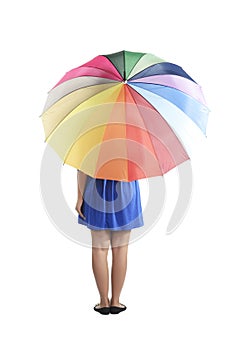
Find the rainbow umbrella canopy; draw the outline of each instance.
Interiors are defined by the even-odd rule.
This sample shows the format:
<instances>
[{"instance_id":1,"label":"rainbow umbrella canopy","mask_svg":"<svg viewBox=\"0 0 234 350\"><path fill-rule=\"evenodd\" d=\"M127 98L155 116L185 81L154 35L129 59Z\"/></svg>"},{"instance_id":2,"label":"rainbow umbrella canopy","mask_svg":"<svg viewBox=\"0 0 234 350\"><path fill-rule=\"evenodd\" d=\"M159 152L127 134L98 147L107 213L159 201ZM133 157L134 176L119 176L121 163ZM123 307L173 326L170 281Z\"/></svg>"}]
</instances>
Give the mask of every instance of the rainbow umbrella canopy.
<instances>
[{"instance_id":1,"label":"rainbow umbrella canopy","mask_svg":"<svg viewBox=\"0 0 234 350\"><path fill-rule=\"evenodd\" d=\"M62 78L49 92L43 112L41 116L45 133L45 139L57 153L63 162L95 178L110 179L124 181L131 181L143 178L163 175L180 164L190 159L194 146L205 136L209 110L206 105L201 88L181 67L148 53L122 51L107 55L100 55L88 62L67 72Z\"/></svg>"}]
</instances>

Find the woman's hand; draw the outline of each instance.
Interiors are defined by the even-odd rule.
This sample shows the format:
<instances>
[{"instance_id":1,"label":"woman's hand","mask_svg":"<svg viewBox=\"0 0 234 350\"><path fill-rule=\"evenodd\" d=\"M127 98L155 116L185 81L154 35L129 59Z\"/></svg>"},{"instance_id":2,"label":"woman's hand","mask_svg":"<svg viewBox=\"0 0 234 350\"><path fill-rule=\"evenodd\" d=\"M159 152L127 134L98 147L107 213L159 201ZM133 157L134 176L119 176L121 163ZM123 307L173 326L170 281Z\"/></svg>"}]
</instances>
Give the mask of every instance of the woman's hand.
<instances>
[{"instance_id":1,"label":"woman's hand","mask_svg":"<svg viewBox=\"0 0 234 350\"><path fill-rule=\"evenodd\" d=\"M84 197L80 196L77 201L75 209L76 209L76 210L79 214L84 220L86 219L82 212L81 211L81 207L83 203L83 198Z\"/></svg>"}]
</instances>

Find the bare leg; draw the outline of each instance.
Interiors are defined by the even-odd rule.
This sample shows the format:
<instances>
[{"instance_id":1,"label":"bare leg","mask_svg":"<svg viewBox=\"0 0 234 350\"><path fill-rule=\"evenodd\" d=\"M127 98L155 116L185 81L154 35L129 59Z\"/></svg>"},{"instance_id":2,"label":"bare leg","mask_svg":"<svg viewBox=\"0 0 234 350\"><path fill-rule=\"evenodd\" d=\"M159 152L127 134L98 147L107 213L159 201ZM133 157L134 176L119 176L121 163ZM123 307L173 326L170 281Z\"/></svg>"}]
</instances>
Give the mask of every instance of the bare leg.
<instances>
[{"instance_id":1,"label":"bare leg","mask_svg":"<svg viewBox=\"0 0 234 350\"><path fill-rule=\"evenodd\" d=\"M112 259L112 269L111 273L112 291L112 297L109 305L117 306L121 307L123 305L119 303L120 294L124 283L127 267L127 260L128 244L131 230L126 231L112 231L111 234Z\"/></svg>"},{"instance_id":2,"label":"bare leg","mask_svg":"<svg viewBox=\"0 0 234 350\"><path fill-rule=\"evenodd\" d=\"M110 242L110 231L106 230L91 230L92 238L92 267L100 297L100 305L96 308L100 307L104 307L109 306L108 292L109 286L109 278L108 263L107 258Z\"/></svg>"}]
</instances>

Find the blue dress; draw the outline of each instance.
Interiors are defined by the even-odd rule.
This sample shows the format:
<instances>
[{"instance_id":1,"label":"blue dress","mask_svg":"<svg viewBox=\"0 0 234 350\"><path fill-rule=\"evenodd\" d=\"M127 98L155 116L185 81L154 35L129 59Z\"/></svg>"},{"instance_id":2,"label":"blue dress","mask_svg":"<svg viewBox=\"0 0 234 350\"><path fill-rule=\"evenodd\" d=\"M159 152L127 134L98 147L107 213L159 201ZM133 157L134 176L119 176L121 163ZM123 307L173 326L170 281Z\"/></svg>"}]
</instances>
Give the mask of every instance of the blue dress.
<instances>
[{"instance_id":1,"label":"blue dress","mask_svg":"<svg viewBox=\"0 0 234 350\"><path fill-rule=\"evenodd\" d=\"M93 230L103 230L108 229L112 231L123 230L130 230L137 227L144 226L144 223L142 211L139 185L138 180L136 180L129 182L105 179L95 179L88 175L87 176L86 184L83 196L83 202L81 207L81 211L85 217L84 220L78 213L78 223L84 225Z\"/></svg>"}]
</instances>

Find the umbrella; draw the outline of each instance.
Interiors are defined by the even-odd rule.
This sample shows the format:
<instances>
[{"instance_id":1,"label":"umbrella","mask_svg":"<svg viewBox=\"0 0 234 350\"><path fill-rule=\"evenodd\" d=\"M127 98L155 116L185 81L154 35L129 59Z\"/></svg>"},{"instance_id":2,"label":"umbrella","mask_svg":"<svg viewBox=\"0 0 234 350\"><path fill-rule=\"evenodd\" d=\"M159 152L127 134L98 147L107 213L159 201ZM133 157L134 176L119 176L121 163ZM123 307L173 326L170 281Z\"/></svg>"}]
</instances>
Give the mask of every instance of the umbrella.
<instances>
[{"instance_id":1,"label":"umbrella","mask_svg":"<svg viewBox=\"0 0 234 350\"><path fill-rule=\"evenodd\" d=\"M41 117L45 134L45 139L62 159L64 164L68 164L95 178L100 178L124 181L131 181L143 178L163 175L180 164L190 159L194 148L206 134L206 130L209 110L206 104L200 85L193 80L180 66L166 61L152 54L126 51L105 55L100 55L88 62L67 72L49 92Z\"/></svg>"}]
</instances>

